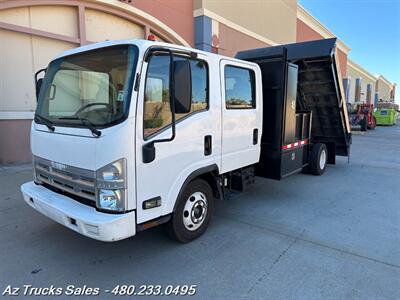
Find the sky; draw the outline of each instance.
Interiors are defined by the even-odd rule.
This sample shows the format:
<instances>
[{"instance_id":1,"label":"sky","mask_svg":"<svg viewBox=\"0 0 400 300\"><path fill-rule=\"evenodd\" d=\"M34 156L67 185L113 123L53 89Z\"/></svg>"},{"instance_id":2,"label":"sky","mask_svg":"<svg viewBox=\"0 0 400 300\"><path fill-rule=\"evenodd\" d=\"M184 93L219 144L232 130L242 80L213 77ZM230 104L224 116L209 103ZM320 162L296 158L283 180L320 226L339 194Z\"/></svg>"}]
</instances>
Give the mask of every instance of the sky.
<instances>
[{"instance_id":1,"label":"sky","mask_svg":"<svg viewBox=\"0 0 400 300\"><path fill-rule=\"evenodd\" d=\"M396 102L400 104L400 0L299 0L300 4L331 31L335 35L347 45L351 48L349 56L355 62L374 75L381 74L390 81L397 83L396 94Z\"/></svg>"}]
</instances>

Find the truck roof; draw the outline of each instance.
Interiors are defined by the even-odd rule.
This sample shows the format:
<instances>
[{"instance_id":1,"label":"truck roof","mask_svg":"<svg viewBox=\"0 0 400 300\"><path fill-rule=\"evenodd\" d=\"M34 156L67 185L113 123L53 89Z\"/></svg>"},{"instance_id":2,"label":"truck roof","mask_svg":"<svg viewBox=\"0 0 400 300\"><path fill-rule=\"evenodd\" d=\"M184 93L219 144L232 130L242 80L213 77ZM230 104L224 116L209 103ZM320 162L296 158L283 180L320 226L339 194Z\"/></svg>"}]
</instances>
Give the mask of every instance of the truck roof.
<instances>
[{"instance_id":1,"label":"truck roof","mask_svg":"<svg viewBox=\"0 0 400 300\"><path fill-rule=\"evenodd\" d=\"M178 50L192 51L201 54L205 56L212 56L217 57L220 59L225 59L240 62L256 66L258 65L251 62L245 61L239 59L200 50L189 47L168 43L162 42L145 40L141 39L127 39L123 40L112 40L100 42L95 43L71 49L65 51L56 56L55 59L88 51L105 47L128 44L135 45L139 48L140 51L144 51L150 47L155 46L166 47Z\"/></svg>"}]
</instances>

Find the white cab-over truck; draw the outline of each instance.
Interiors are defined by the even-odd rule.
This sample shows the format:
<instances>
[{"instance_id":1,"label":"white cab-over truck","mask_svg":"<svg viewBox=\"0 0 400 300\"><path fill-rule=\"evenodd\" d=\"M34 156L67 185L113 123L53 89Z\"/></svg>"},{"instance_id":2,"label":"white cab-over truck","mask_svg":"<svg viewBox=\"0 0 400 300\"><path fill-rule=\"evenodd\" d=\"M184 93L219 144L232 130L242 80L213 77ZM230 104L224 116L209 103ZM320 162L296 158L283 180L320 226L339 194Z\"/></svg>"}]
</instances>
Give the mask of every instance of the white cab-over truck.
<instances>
[{"instance_id":1,"label":"white cab-over truck","mask_svg":"<svg viewBox=\"0 0 400 300\"><path fill-rule=\"evenodd\" d=\"M31 207L57 222L88 237L103 241L116 241L133 236L139 231L165 223L170 234L180 242L189 242L204 233L212 216L214 199L224 199L225 193L231 189L242 191L253 182L255 175L279 180L290 174L306 171L318 175L323 174L327 163L334 163L336 155L349 156L350 136L334 53L335 39L310 46L306 43L246 51L238 54L241 60L165 43L141 40L126 40L97 43L64 52L35 75L38 103L31 129L31 144L34 180L20 186L24 199ZM295 58L293 47L300 47L301 57ZM304 48L311 51L311 55L304 55ZM319 47L319 53L312 52Z\"/></svg>"}]
</instances>

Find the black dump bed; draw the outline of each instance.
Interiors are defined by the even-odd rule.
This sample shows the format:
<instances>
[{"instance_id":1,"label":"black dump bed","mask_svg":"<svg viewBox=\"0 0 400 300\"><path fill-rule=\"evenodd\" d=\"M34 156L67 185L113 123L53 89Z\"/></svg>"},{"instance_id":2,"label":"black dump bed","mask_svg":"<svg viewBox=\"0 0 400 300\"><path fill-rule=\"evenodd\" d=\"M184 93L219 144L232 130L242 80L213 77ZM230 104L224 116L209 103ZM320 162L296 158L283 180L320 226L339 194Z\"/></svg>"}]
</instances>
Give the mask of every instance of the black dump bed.
<instances>
[{"instance_id":1,"label":"black dump bed","mask_svg":"<svg viewBox=\"0 0 400 300\"><path fill-rule=\"evenodd\" d=\"M260 66L262 72L264 117L263 122L262 153L270 158L270 163L282 155L281 150L283 144L290 142L285 136L290 136L291 124L287 123L292 119L288 114L290 106L295 106L296 117L302 113L311 113L312 122L310 143L325 143L331 148L333 155L349 156L351 140L351 130L349 124L340 71L336 55L336 38L327 39L255 49L239 52L235 57L240 59L255 62ZM293 103L288 98L289 96L293 98Z\"/></svg>"}]
</instances>

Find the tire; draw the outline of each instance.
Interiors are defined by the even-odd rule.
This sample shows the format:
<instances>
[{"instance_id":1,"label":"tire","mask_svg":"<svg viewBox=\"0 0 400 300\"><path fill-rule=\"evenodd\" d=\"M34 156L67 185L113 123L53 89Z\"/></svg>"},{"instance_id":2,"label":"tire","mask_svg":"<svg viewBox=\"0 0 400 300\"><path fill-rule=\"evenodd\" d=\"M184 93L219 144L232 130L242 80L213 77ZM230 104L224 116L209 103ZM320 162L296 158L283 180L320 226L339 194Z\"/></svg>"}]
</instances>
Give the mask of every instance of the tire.
<instances>
[{"instance_id":1,"label":"tire","mask_svg":"<svg viewBox=\"0 0 400 300\"><path fill-rule=\"evenodd\" d=\"M316 143L313 147L311 151L310 158L309 171L311 174L320 176L321 175L325 172L327 163L328 155L328 153L326 145L321 143Z\"/></svg>"},{"instance_id":2,"label":"tire","mask_svg":"<svg viewBox=\"0 0 400 300\"><path fill-rule=\"evenodd\" d=\"M372 130L375 129L376 125L376 118L373 116L372 115L371 122L371 123L368 127L368 129Z\"/></svg>"},{"instance_id":3,"label":"tire","mask_svg":"<svg viewBox=\"0 0 400 300\"><path fill-rule=\"evenodd\" d=\"M214 207L212 190L209 184L205 181L201 179L195 179L188 184L177 200L177 205L170 221L167 225L167 231L170 237L182 243L186 243L198 238L206 231L212 216Z\"/></svg>"},{"instance_id":4,"label":"tire","mask_svg":"<svg viewBox=\"0 0 400 300\"><path fill-rule=\"evenodd\" d=\"M368 125L368 121L367 117L364 117L362 121L361 119L361 131L363 131L363 132L367 131Z\"/></svg>"}]
</instances>

